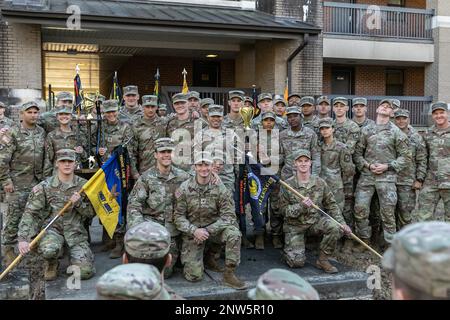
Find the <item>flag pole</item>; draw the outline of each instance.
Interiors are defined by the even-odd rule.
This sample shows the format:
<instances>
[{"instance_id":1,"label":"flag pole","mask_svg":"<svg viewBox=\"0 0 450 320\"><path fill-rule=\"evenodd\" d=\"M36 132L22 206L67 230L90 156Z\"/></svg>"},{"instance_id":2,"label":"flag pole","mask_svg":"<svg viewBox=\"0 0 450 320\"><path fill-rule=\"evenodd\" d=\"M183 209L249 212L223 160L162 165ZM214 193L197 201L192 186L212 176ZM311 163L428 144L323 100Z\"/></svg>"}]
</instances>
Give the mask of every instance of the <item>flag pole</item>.
<instances>
[{"instance_id":1,"label":"flag pole","mask_svg":"<svg viewBox=\"0 0 450 320\"><path fill-rule=\"evenodd\" d=\"M382 259L382 256L376 251L371 247L363 241L352 232L350 236L381 259ZM303 200L306 200L307 198L281 179L279 179L279 183L283 185L285 187L290 191ZM320 212L337 224L342 228L344 227L344 226L324 211L319 207L316 204L312 203L312 207Z\"/></svg>"},{"instance_id":2,"label":"flag pole","mask_svg":"<svg viewBox=\"0 0 450 320\"><path fill-rule=\"evenodd\" d=\"M52 226L54 222L66 212L73 204L71 200L69 200L65 205L52 220L48 223L46 227L40 231L38 235L33 239L29 245L30 250L33 249L44 235L47 230ZM25 255L24 255L20 253L13 261L0 275L0 281L20 262ZM84 187L83 187L77 192L80 194L84 192Z\"/></svg>"},{"instance_id":3,"label":"flag pole","mask_svg":"<svg viewBox=\"0 0 450 320\"><path fill-rule=\"evenodd\" d=\"M276 179L279 183L285 187L295 195L302 200L306 200L307 198L284 181L278 178L275 174L271 174L271 175L276 177ZM363 241L352 232L349 236L365 247L379 258L382 259L382 255L380 254L375 250ZM312 207L320 212L328 218L334 222L339 225L339 227L343 228L344 226L327 213L324 211L318 206L316 204L312 203ZM233 146L233 148L237 151L241 153L245 153L243 151ZM249 156L249 160L250 158L257 163L255 160L252 156Z\"/></svg>"}]
</instances>

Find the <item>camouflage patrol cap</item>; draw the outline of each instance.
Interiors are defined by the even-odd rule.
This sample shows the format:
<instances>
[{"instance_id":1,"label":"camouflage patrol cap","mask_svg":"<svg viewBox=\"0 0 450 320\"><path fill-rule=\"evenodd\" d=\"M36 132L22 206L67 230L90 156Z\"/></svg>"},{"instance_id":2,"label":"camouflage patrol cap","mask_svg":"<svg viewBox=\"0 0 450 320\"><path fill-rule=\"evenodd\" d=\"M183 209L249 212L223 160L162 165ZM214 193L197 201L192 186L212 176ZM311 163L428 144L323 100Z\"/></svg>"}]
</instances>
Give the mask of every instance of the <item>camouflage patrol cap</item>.
<instances>
[{"instance_id":1,"label":"camouflage patrol cap","mask_svg":"<svg viewBox=\"0 0 450 320\"><path fill-rule=\"evenodd\" d=\"M308 158L311 159L311 155L310 151L304 149L301 149L297 150L294 154L294 158L292 159L296 160L301 157L303 156Z\"/></svg>"},{"instance_id":2,"label":"camouflage patrol cap","mask_svg":"<svg viewBox=\"0 0 450 320\"><path fill-rule=\"evenodd\" d=\"M404 117L409 118L410 113L409 112L408 110L404 109L397 109L399 110L395 111L394 116L395 118L400 117Z\"/></svg>"},{"instance_id":3,"label":"camouflage patrol cap","mask_svg":"<svg viewBox=\"0 0 450 320\"><path fill-rule=\"evenodd\" d=\"M238 98L242 100L244 99L245 93L243 91L239 90L233 90L228 92L229 100L230 100L234 98Z\"/></svg>"},{"instance_id":4,"label":"camouflage patrol cap","mask_svg":"<svg viewBox=\"0 0 450 320\"><path fill-rule=\"evenodd\" d=\"M155 95L146 95L142 96L142 106L158 106L158 97Z\"/></svg>"},{"instance_id":5,"label":"camouflage patrol cap","mask_svg":"<svg viewBox=\"0 0 450 320\"><path fill-rule=\"evenodd\" d=\"M300 94L296 93L293 93L288 95L288 100L293 97L296 97L301 98Z\"/></svg>"},{"instance_id":6,"label":"camouflage patrol cap","mask_svg":"<svg viewBox=\"0 0 450 320\"><path fill-rule=\"evenodd\" d=\"M126 232L124 240L125 250L127 254L135 258L144 259L160 259L167 255L170 247L171 239L169 231L163 226L158 223L146 221L148 222L143 222L133 227Z\"/></svg>"},{"instance_id":7,"label":"camouflage patrol cap","mask_svg":"<svg viewBox=\"0 0 450 320\"><path fill-rule=\"evenodd\" d=\"M341 103L345 105L346 106L348 106L348 99L344 97L337 97L333 99L333 106L338 103Z\"/></svg>"},{"instance_id":8,"label":"camouflage patrol cap","mask_svg":"<svg viewBox=\"0 0 450 320\"><path fill-rule=\"evenodd\" d=\"M103 111L106 112L111 112L118 111L119 108L117 100L108 100L104 101L102 105L103 105Z\"/></svg>"},{"instance_id":9,"label":"camouflage patrol cap","mask_svg":"<svg viewBox=\"0 0 450 320\"><path fill-rule=\"evenodd\" d=\"M333 120L334 119L326 117L328 118L326 118L320 119L319 122L319 129L323 127L327 127L328 128L333 127Z\"/></svg>"},{"instance_id":10,"label":"camouflage patrol cap","mask_svg":"<svg viewBox=\"0 0 450 320\"><path fill-rule=\"evenodd\" d=\"M123 87L123 94L124 96L131 95L138 95L138 87L135 85L128 85L130 86Z\"/></svg>"},{"instance_id":11,"label":"camouflage patrol cap","mask_svg":"<svg viewBox=\"0 0 450 320\"><path fill-rule=\"evenodd\" d=\"M159 104L158 109L161 110L165 110L166 112L167 108L167 105L165 104Z\"/></svg>"},{"instance_id":12,"label":"camouflage patrol cap","mask_svg":"<svg viewBox=\"0 0 450 320\"><path fill-rule=\"evenodd\" d=\"M392 105L396 108L400 108L401 107L401 103L400 100L396 99L391 99L391 101Z\"/></svg>"},{"instance_id":13,"label":"camouflage patrol cap","mask_svg":"<svg viewBox=\"0 0 450 320\"><path fill-rule=\"evenodd\" d=\"M244 103L247 102L251 103L254 107L254 102L252 98L248 96L245 96L243 101Z\"/></svg>"},{"instance_id":14,"label":"camouflage patrol cap","mask_svg":"<svg viewBox=\"0 0 450 320\"><path fill-rule=\"evenodd\" d=\"M194 98L199 101L200 100L200 96L199 92L195 91L189 91L187 94L187 99L190 100L188 99Z\"/></svg>"},{"instance_id":15,"label":"camouflage patrol cap","mask_svg":"<svg viewBox=\"0 0 450 320\"><path fill-rule=\"evenodd\" d=\"M286 115L293 114L301 114L301 112L297 106L291 106L286 109Z\"/></svg>"},{"instance_id":16,"label":"camouflage patrol cap","mask_svg":"<svg viewBox=\"0 0 450 320\"><path fill-rule=\"evenodd\" d=\"M269 118L271 118L275 120L276 118L276 116L274 112L272 111L267 111L262 113L261 118L263 120Z\"/></svg>"},{"instance_id":17,"label":"camouflage patrol cap","mask_svg":"<svg viewBox=\"0 0 450 320\"><path fill-rule=\"evenodd\" d=\"M183 102L187 102L188 100L187 95L186 95L182 93L175 93L172 97L172 103Z\"/></svg>"},{"instance_id":18,"label":"camouflage patrol cap","mask_svg":"<svg viewBox=\"0 0 450 320\"><path fill-rule=\"evenodd\" d=\"M362 97L357 97L352 100L352 106L358 105L362 105L367 106L367 99Z\"/></svg>"},{"instance_id":19,"label":"camouflage patrol cap","mask_svg":"<svg viewBox=\"0 0 450 320\"><path fill-rule=\"evenodd\" d=\"M301 98L299 103L301 107L305 105L313 105L311 106L315 105L315 101L314 97L310 96L306 96Z\"/></svg>"},{"instance_id":20,"label":"camouflage patrol cap","mask_svg":"<svg viewBox=\"0 0 450 320\"><path fill-rule=\"evenodd\" d=\"M393 108L392 100L390 99L384 99L380 101L379 106L381 106L383 104L387 103L390 107L390 108L394 109Z\"/></svg>"},{"instance_id":21,"label":"camouflage patrol cap","mask_svg":"<svg viewBox=\"0 0 450 320\"><path fill-rule=\"evenodd\" d=\"M166 138L160 138L155 141L155 150L158 152L166 151L168 150L173 151L175 147L174 145L174 141L170 138L164 137Z\"/></svg>"},{"instance_id":22,"label":"camouflage patrol cap","mask_svg":"<svg viewBox=\"0 0 450 320\"><path fill-rule=\"evenodd\" d=\"M224 112L224 107L221 105L217 105L213 104L208 107L208 115L211 116L223 116Z\"/></svg>"},{"instance_id":23,"label":"camouflage patrol cap","mask_svg":"<svg viewBox=\"0 0 450 320\"><path fill-rule=\"evenodd\" d=\"M31 102L24 103L21 107L21 111L25 111L29 109L35 107L33 108L37 108L39 111L39 108L38 103L35 101L29 101Z\"/></svg>"},{"instance_id":24,"label":"camouflage patrol cap","mask_svg":"<svg viewBox=\"0 0 450 320\"><path fill-rule=\"evenodd\" d=\"M272 99L272 94L270 93L262 93L258 95L258 102L260 102L265 99L273 100Z\"/></svg>"},{"instance_id":25,"label":"camouflage patrol cap","mask_svg":"<svg viewBox=\"0 0 450 320\"><path fill-rule=\"evenodd\" d=\"M60 101L74 101L74 99L72 93L64 91L57 93L56 98L57 102Z\"/></svg>"},{"instance_id":26,"label":"camouflage patrol cap","mask_svg":"<svg viewBox=\"0 0 450 320\"><path fill-rule=\"evenodd\" d=\"M69 107L65 107L63 108L57 109L55 113L56 114L72 114L72 109Z\"/></svg>"},{"instance_id":27,"label":"camouflage patrol cap","mask_svg":"<svg viewBox=\"0 0 450 320\"><path fill-rule=\"evenodd\" d=\"M201 100L200 105L202 107L209 105L210 105L214 104L214 100L210 98L205 98Z\"/></svg>"},{"instance_id":28,"label":"camouflage patrol cap","mask_svg":"<svg viewBox=\"0 0 450 320\"><path fill-rule=\"evenodd\" d=\"M6 105L2 102L0 100L0 108L6 108Z\"/></svg>"},{"instance_id":29,"label":"camouflage patrol cap","mask_svg":"<svg viewBox=\"0 0 450 320\"><path fill-rule=\"evenodd\" d=\"M56 161L67 160L72 161L76 161L76 154L74 150L70 149L61 149L56 152Z\"/></svg>"},{"instance_id":30,"label":"camouflage patrol cap","mask_svg":"<svg viewBox=\"0 0 450 320\"><path fill-rule=\"evenodd\" d=\"M201 151L203 152L196 153L194 156L194 164L199 164L203 162L209 163L209 164L213 163L211 153L207 151Z\"/></svg>"},{"instance_id":31,"label":"camouflage patrol cap","mask_svg":"<svg viewBox=\"0 0 450 320\"><path fill-rule=\"evenodd\" d=\"M448 107L447 103L440 101L439 102L433 103L431 106L431 113L432 113L437 110L442 110L447 111L449 110Z\"/></svg>"},{"instance_id":32,"label":"camouflage patrol cap","mask_svg":"<svg viewBox=\"0 0 450 320\"><path fill-rule=\"evenodd\" d=\"M450 298L450 223L444 222L433 221L416 223L406 226L395 235L390 247L385 253L383 257L382 264L384 268L393 272L400 280L419 291L437 298Z\"/></svg>"},{"instance_id":33,"label":"camouflage patrol cap","mask_svg":"<svg viewBox=\"0 0 450 320\"><path fill-rule=\"evenodd\" d=\"M248 297L253 300L319 300L319 296L317 292L308 282L298 275L288 270L282 269L271 269L259 277L255 288L250 290L249 289Z\"/></svg>"},{"instance_id":34,"label":"camouflage patrol cap","mask_svg":"<svg viewBox=\"0 0 450 320\"><path fill-rule=\"evenodd\" d=\"M287 107L287 103L282 96L278 95L277 94L274 98L273 103L275 106L278 103L283 103L285 107L286 105Z\"/></svg>"},{"instance_id":35,"label":"camouflage patrol cap","mask_svg":"<svg viewBox=\"0 0 450 320\"><path fill-rule=\"evenodd\" d=\"M330 99L326 96L322 96L318 98L316 104L319 105L322 103L324 103L324 102L328 104L329 105L331 104Z\"/></svg>"},{"instance_id":36,"label":"camouflage patrol cap","mask_svg":"<svg viewBox=\"0 0 450 320\"><path fill-rule=\"evenodd\" d=\"M131 263L117 266L103 274L99 279L96 286L97 295L98 299L109 299L113 298L131 300L169 300L172 298L161 282L161 274L155 266L141 263Z\"/></svg>"}]
</instances>

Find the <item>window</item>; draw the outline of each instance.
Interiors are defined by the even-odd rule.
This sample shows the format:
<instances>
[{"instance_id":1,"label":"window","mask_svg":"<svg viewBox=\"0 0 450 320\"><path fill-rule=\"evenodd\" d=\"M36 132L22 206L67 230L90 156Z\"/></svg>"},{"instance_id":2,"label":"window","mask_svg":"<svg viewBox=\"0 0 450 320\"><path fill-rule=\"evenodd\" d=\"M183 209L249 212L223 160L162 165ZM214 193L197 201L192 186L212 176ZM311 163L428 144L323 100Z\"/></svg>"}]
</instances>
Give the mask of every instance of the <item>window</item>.
<instances>
[{"instance_id":1,"label":"window","mask_svg":"<svg viewBox=\"0 0 450 320\"><path fill-rule=\"evenodd\" d=\"M389 96L401 96L403 95L404 83L404 72L403 70L395 69L387 69L386 72L386 95Z\"/></svg>"},{"instance_id":2,"label":"window","mask_svg":"<svg viewBox=\"0 0 450 320\"><path fill-rule=\"evenodd\" d=\"M388 0L388 6L403 7L405 6L405 0Z\"/></svg>"}]
</instances>

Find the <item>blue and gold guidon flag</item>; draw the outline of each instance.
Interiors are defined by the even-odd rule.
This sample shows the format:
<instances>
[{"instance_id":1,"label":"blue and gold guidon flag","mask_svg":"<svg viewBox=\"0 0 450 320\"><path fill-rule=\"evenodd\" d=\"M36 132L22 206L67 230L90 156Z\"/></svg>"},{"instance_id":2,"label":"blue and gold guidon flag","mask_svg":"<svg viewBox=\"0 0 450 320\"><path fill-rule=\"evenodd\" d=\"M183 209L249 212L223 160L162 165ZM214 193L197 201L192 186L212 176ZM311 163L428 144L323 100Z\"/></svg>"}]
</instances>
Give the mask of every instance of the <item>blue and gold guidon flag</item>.
<instances>
[{"instance_id":1,"label":"blue and gold guidon flag","mask_svg":"<svg viewBox=\"0 0 450 320\"><path fill-rule=\"evenodd\" d=\"M110 237L112 239L118 223L122 221L122 171L119 159L120 155L118 152L114 151L110 157L94 175L83 187L84 192L88 197L92 205L102 224Z\"/></svg>"},{"instance_id":2,"label":"blue and gold guidon flag","mask_svg":"<svg viewBox=\"0 0 450 320\"><path fill-rule=\"evenodd\" d=\"M245 164L241 170L238 179L238 184L236 189L237 195L236 211L240 214L245 214L245 204L250 203L253 212L257 212L261 216L265 210L268 198L276 183L278 183L279 179L276 175L264 173L260 172L265 169L260 163L256 163L253 159L249 159L247 155L245 157Z\"/></svg>"}]
</instances>

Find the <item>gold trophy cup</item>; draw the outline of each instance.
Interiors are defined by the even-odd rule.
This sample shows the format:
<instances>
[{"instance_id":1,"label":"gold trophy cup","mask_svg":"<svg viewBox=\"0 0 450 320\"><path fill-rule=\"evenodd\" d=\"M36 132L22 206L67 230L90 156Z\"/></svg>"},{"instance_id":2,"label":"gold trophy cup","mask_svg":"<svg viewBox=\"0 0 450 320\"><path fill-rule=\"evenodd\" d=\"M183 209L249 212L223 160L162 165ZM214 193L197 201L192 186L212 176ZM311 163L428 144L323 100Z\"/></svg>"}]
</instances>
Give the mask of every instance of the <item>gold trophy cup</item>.
<instances>
[{"instance_id":1,"label":"gold trophy cup","mask_svg":"<svg viewBox=\"0 0 450 320\"><path fill-rule=\"evenodd\" d=\"M239 111L239 113L243 120L244 124L244 128L245 130L249 130L251 129L250 124L252 119L254 115L254 108L252 107L241 107Z\"/></svg>"}]
</instances>

